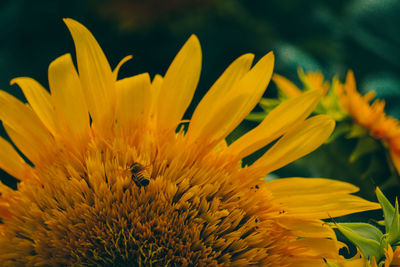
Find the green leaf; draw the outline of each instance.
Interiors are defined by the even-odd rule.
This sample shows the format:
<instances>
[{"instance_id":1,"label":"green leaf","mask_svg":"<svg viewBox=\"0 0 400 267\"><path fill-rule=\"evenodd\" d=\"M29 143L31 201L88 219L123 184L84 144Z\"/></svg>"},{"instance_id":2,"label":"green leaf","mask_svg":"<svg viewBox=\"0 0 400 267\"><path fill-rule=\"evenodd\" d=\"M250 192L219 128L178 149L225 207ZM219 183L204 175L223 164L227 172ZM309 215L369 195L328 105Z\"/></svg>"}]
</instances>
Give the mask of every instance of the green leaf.
<instances>
[{"instance_id":1,"label":"green leaf","mask_svg":"<svg viewBox=\"0 0 400 267\"><path fill-rule=\"evenodd\" d=\"M327 143L329 143L335 140L341 136L345 134L350 131L350 126L348 123L344 122L341 122L337 123L334 131L331 135L326 142Z\"/></svg>"},{"instance_id":2,"label":"green leaf","mask_svg":"<svg viewBox=\"0 0 400 267\"><path fill-rule=\"evenodd\" d=\"M373 139L367 136L359 139L355 148L350 156L349 160L352 164L353 163L364 155L369 154L378 150L379 146L377 142Z\"/></svg>"},{"instance_id":3,"label":"green leaf","mask_svg":"<svg viewBox=\"0 0 400 267\"><path fill-rule=\"evenodd\" d=\"M380 226L385 226L385 224L384 220L377 221L373 219L370 219L370 221L371 221L375 224L379 225Z\"/></svg>"},{"instance_id":4,"label":"green leaf","mask_svg":"<svg viewBox=\"0 0 400 267\"><path fill-rule=\"evenodd\" d=\"M384 216L385 223L386 233L389 233L391 224L392 224L395 213L395 209L379 188L380 187L376 187L376 195L379 202L382 208Z\"/></svg>"},{"instance_id":5,"label":"green leaf","mask_svg":"<svg viewBox=\"0 0 400 267\"><path fill-rule=\"evenodd\" d=\"M395 212L393 218L393 219L389 228L389 233L388 231L389 236L388 237L388 241L390 244L399 242L400 240L400 224L399 207L397 198L396 197L395 208Z\"/></svg>"},{"instance_id":6,"label":"green leaf","mask_svg":"<svg viewBox=\"0 0 400 267\"><path fill-rule=\"evenodd\" d=\"M380 245L380 249L383 251L385 251L385 249L387 249L389 245L388 238L387 239L388 235L389 234L384 234L384 235L381 241Z\"/></svg>"},{"instance_id":7,"label":"green leaf","mask_svg":"<svg viewBox=\"0 0 400 267\"><path fill-rule=\"evenodd\" d=\"M264 112L256 112L252 113L251 112L248 116L247 114L246 120L258 122L261 122L265 118L267 114Z\"/></svg>"},{"instance_id":8,"label":"green leaf","mask_svg":"<svg viewBox=\"0 0 400 267\"><path fill-rule=\"evenodd\" d=\"M364 237L360 235L354 230L349 227L342 224L336 224L336 226L341 233L347 238L355 245L359 248L361 252L366 258L370 258L375 257L378 262L384 253L383 249L380 248L380 242L379 242L375 240ZM369 235L374 235L370 233L369 233Z\"/></svg>"},{"instance_id":9,"label":"green leaf","mask_svg":"<svg viewBox=\"0 0 400 267\"><path fill-rule=\"evenodd\" d=\"M304 90L310 90L315 89L317 88L312 88L312 87L308 80L307 75L302 68L298 68L298 76L300 80L303 84L304 86Z\"/></svg>"},{"instance_id":10,"label":"green leaf","mask_svg":"<svg viewBox=\"0 0 400 267\"><path fill-rule=\"evenodd\" d=\"M370 224L366 223L339 223L340 225L348 228L354 232L356 234L357 234L362 237L380 242L383 235L383 233L376 227Z\"/></svg>"},{"instance_id":11,"label":"green leaf","mask_svg":"<svg viewBox=\"0 0 400 267\"><path fill-rule=\"evenodd\" d=\"M262 98L259 103L260 107L265 111L268 113L269 112L280 104L282 101L279 99Z\"/></svg>"},{"instance_id":12,"label":"green leaf","mask_svg":"<svg viewBox=\"0 0 400 267\"><path fill-rule=\"evenodd\" d=\"M320 103L322 103L326 111L326 114L332 117L336 122L343 121L349 118L349 116L348 112L344 109L340 103L340 100L336 88L341 85L339 85L339 80L335 75L332 80L331 88L329 90L327 94Z\"/></svg>"},{"instance_id":13,"label":"green leaf","mask_svg":"<svg viewBox=\"0 0 400 267\"><path fill-rule=\"evenodd\" d=\"M357 138L366 136L367 134L366 130L360 126L356 124L353 124L353 126L351 126L350 131L346 136L346 138L350 139L351 138Z\"/></svg>"}]
</instances>

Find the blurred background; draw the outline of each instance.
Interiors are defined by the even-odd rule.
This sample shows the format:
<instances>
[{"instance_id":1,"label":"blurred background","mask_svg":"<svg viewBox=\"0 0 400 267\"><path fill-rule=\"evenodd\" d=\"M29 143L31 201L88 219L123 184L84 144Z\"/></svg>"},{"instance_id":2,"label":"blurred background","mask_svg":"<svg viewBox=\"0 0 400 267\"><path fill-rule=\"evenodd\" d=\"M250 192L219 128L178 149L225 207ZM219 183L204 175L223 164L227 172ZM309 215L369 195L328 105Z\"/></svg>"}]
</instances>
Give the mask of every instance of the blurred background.
<instances>
[{"instance_id":1,"label":"blurred background","mask_svg":"<svg viewBox=\"0 0 400 267\"><path fill-rule=\"evenodd\" d=\"M275 71L298 83L297 70L300 66L305 71L321 71L329 81L336 74L342 81L348 69L354 69L359 89L362 93L372 90L377 91L377 97L387 101L387 114L400 118L400 50L400 2L395 0L343 0L331 1L313 0L307 1L285 0L127 0L80 0L60 1L0 0L0 88L24 99L18 87L9 85L10 79L20 76L31 76L47 87L47 70L49 63L57 57L67 52L74 53L73 41L61 18L68 17L78 20L90 29L99 42L113 67L126 55L133 54L133 59L124 65L120 73L120 77L146 72L164 74L172 59L189 36L193 33L199 37L203 52L203 66L199 86L192 104L186 116L190 118L190 113L211 85L234 59L245 53L254 53L257 59L273 49L276 57ZM356 142L342 136L338 141L324 146L311 155L276 172L276 177L299 176L327 177L351 182L361 187L361 195L374 201L374 184L382 185L391 200L400 192L398 175L392 172L386 162L385 150L381 149L352 163L348 160ZM230 141L257 124L246 121L229 137ZM276 97L276 87L271 82L265 97ZM4 173L0 173L3 181L14 187L16 182Z\"/></svg>"}]
</instances>

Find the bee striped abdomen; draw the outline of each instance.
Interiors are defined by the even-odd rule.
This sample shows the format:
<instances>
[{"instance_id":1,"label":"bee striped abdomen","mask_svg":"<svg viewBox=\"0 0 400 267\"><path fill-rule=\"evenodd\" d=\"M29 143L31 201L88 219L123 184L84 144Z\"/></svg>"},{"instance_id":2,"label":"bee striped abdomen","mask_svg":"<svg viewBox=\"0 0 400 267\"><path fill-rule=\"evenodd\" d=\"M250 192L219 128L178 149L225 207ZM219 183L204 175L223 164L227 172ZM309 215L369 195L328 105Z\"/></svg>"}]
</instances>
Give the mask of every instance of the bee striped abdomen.
<instances>
[{"instance_id":1,"label":"bee striped abdomen","mask_svg":"<svg viewBox=\"0 0 400 267\"><path fill-rule=\"evenodd\" d=\"M135 162L130 167L131 174L131 178L135 183L138 187L143 187L147 186L150 182L150 176L146 168L140 164Z\"/></svg>"}]
</instances>

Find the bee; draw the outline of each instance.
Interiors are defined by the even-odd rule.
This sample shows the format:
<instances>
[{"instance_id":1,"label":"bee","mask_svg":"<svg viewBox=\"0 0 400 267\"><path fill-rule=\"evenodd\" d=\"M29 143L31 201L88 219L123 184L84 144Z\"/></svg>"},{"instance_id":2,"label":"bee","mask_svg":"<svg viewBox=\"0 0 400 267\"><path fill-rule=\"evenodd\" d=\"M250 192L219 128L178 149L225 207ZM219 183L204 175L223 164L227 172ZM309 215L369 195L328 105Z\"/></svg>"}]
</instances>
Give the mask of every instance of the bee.
<instances>
[{"instance_id":1,"label":"bee","mask_svg":"<svg viewBox=\"0 0 400 267\"><path fill-rule=\"evenodd\" d=\"M150 181L150 176L148 173L147 168L140 164L136 162L134 162L134 163L130 165L131 178L135 183L138 187L144 187L148 185Z\"/></svg>"}]
</instances>

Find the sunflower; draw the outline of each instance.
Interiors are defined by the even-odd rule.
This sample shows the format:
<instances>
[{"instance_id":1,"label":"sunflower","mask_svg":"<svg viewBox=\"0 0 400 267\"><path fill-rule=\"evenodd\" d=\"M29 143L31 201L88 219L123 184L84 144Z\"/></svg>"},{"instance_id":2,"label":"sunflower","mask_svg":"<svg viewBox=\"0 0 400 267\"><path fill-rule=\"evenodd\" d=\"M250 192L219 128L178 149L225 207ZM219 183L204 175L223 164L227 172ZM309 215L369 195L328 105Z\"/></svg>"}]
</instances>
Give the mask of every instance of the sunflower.
<instances>
[{"instance_id":1,"label":"sunflower","mask_svg":"<svg viewBox=\"0 0 400 267\"><path fill-rule=\"evenodd\" d=\"M347 118L348 116L347 112L342 107L339 102L337 91L335 88L340 85L336 77L333 78L332 83L325 81L324 76L321 72L310 72L304 73L302 69L298 69L298 75L303 85L303 90L299 89L295 84L286 78L278 74L273 75L272 79L277 86L281 93L280 98L283 99L286 97L294 97L300 95L302 92L310 90L319 90L323 95L321 98L314 111L314 113L319 114L326 114L330 116L336 120L334 121L341 121Z\"/></svg>"},{"instance_id":2,"label":"sunflower","mask_svg":"<svg viewBox=\"0 0 400 267\"><path fill-rule=\"evenodd\" d=\"M325 81L323 74L320 72L309 72L305 73L300 67L298 70L298 75L302 83L304 84L305 90L320 90L324 96L328 91L330 86L329 82ZM299 95L303 92L296 85L286 78L278 74L274 74L272 79L283 93L289 97L294 97Z\"/></svg>"},{"instance_id":3,"label":"sunflower","mask_svg":"<svg viewBox=\"0 0 400 267\"><path fill-rule=\"evenodd\" d=\"M395 248L395 251L393 251L393 249L391 245L389 244L387 248L386 250L385 248L385 257L384 266L387 267L391 266L395 267L396 266L400 266L400 247Z\"/></svg>"},{"instance_id":4,"label":"sunflower","mask_svg":"<svg viewBox=\"0 0 400 267\"><path fill-rule=\"evenodd\" d=\"M197 37L191 36L172 62L164 77L157 75L151 80L147 73L117 80L118 69L128 58L124 58L113 72L102 50L90 32L75 20L64 19L75 42L78 73L69 54L59 57L50 64L48 73L50 93L32 78L17 78L11 81L20 86L29 104L24 104L4 91L0 91L0 118L14 146L0 138L0 167L21 181L16 191L1 185L0 215L3 222L0 237L0 261L3 266L131 266L154 265L244 266L253 265L278 266L324 266L324 259L339 259L338 250L342 246L331 229L321 219L379 208L378 204L366 201L350 194L359 189L345 182L316 178L288 178L265 183L263 176L314 150L324 142L334 128L333 120L323 115L307 118L320 98L319 91L311 91L283 103L270 113L260 125L228 146L223 140L245 117L259 101L272 75L274 56L269 52L252 67L253 54L245 54L231 64L214 84L196 108L188 126L182 119L195 91L199 79L201 64L201 50ZM281 137L251 166L241 167L241 159Z\"/></svg>"},{"instance_id":5,"label":"sunflower","mask_svg":"<svg viewBox=\"0 0 400 267\"><path fill-rule=\"evenodd\" d=\"M358 93L356 89L356 84L353 71L348 71L345 83L342 85L336 87L339 97L341 105L346 109L356 123L364 128L369 132L371 136L382 141L389 149L392 161L398 173L400 174L400 124L394 117L387 116L384 110L385 104L384 100L375 100L371 105L370 103L376 94L372 91L363 96Z\"/></svg>"}]
</instances>

